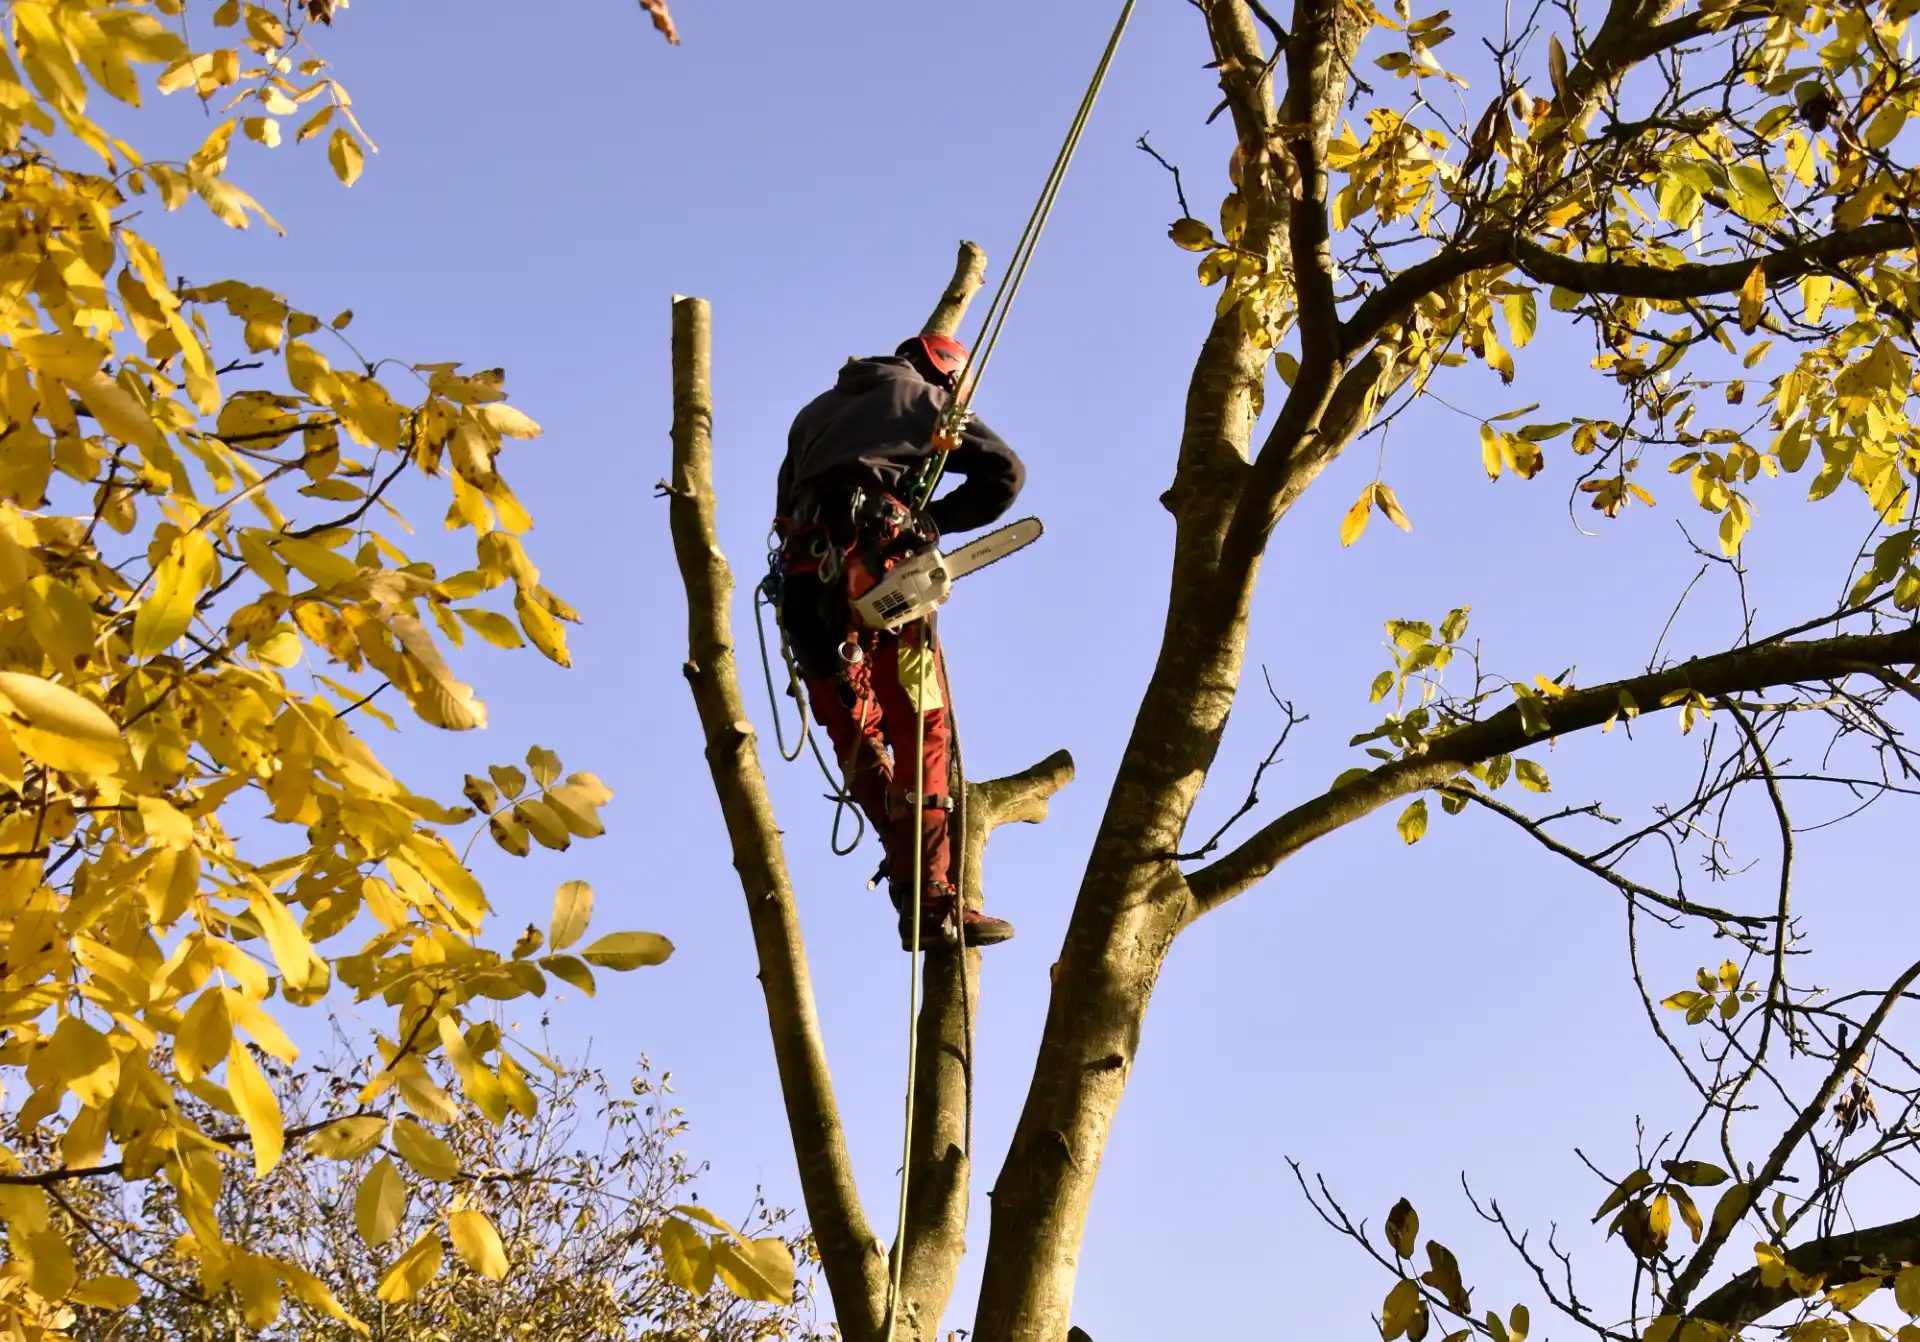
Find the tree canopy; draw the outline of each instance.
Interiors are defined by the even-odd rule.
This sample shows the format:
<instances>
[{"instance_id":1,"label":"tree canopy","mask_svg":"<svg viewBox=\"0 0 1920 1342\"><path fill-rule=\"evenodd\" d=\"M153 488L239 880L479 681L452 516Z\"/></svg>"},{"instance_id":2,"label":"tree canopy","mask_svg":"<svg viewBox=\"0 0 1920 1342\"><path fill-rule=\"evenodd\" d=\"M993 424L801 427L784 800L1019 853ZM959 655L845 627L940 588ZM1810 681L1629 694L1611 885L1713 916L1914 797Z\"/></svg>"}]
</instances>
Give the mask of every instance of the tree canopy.
<instances>
[{"instance_id":1,"label":"tree canopy","mask_svg":"<svg viewBox=\"0 0 1920 1342\"><path fill-rule=\"evenodd\" d=\"M996 1176L974 1338L1054 1342L1068 1334L1080 1243L1093 1188L1166 957L1183 930L1263 884L1306 847L1384 810L1406 844L1422 840L1437 811L1473 816L1562 858L1624 903L1627 965L1653 1056L1679 1068L1695 1108L1649 1118L1625 1168L1594 1167L1602 1246L1576 1257L1482 1202L1538 1295L1516 1308L1473 1299L1476 1277L1403 1200L1378 1228L1302 1171L1305 1194L1331 1225L1369 1249L1392 1281L1374 1311L1384 1337L1522 1338L1544 1318L1616 1342L1698 1342L1782 1331L1794 1339L1859 1339L1919 1328L1920 1234L1913 1219L1851 1225L1849 1209L1902 1187L1920 1083L1900 1033L1920 962L1879 980L1830 984L1811 977L1796 841L1809 827L1910 815L1920 607L1915 434L1916 182L1911 0L1617 0L1468 12L1350 0L1190 0L1219 90L1194 106L1229 130L1219 210L1194 211L1175 163L1173 243L1192 252L1217 301L1199 320L1167 510L1174 526L1164 634L1093 840L1058 961L1025 1105ZM1203 840L1188 833L1243 681L1257 585L1272 536L1330 465L1364 441L1381 462L1346 512L1340 542L1360 545L1375 514L1404 529L1421 520L1392 489L1388 430L1444 408L1473 422L1485 476L1598 526L1656 506L1710 521L1700 558L1741 620L1729 640L1585 672L1470 638L1471 610L1381 610L1391 661L1365 689L1376 709L1353 721L1353 766L1258 814L1262 777L1227 827ZM895 1243L907 1284L891 1297L887 1254L855 1190L810 992L791 883L735 679L710 463L726 444L708 389L705 306L678 300L672 528L691 611L688 677L746 895L806 1201L840 1322L850 1338L937 1334L964 1250L971 1145L965 1072L980 981L974 954L928 958L910 1203ZM1857 541L1795 555L1833 594L1764 626L1749 599L1749 539L1768 516L1811 506L1845 513ZM1663 799L1631 822L1593 805L1531 809L1553 786L1546 753L1585 732L1640 752ZM1451 387L1470 363L1514 384L1548 327L1589 350L1588 391L1612 407L1551 410ZM968 889L995 824L1038 819L1073 767L1057 755L1019 776L967 783ZM1648 979L1639 937L1657 921L1689 938L1698 968L1683 984ZM1700 752L1682 777L1646 736L1673 731ZM1683 571L1668 591L1611 596L1664 612L1692 589Z\"/></svg>"}]
</instances>

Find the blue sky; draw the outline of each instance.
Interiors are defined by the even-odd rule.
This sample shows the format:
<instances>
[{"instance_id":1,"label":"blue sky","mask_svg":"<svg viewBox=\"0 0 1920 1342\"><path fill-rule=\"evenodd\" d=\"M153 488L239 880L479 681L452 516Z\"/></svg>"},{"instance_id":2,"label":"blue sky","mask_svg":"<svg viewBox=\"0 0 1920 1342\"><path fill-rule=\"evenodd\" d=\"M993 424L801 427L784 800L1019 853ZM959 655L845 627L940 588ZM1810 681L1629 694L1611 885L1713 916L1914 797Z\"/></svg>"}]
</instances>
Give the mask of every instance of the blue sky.
<instances>
[{"instance_id":1,"label":"blue sky","mask_svg":"<svg viewBox=\"0 0 1920 1342\"><path fill-rule=\"evenodd\" d=\"M360 3L322 40L379 150L351 191L331 181L319 143L268 153L238 146L233 171L293 235L168 226L170 263L197 279L225 271L275 286L313 312L354 307L356 341L372 354L506 366L512 398L547 430L501 460L539 524L529 542L550 586L584 612L572 671L480 648L460 660L493 711L488 732L459 738L416 726L379 747L416 787L451 797L461 774L543 743L613 786L609 836L557 857L487 860L502 934L545 915L558 880L593 881L601 930L643 926L677 942L673 961L554 1008L555 1038L617 1071L642 1051L676 1074L717 1209L738 1208L757 1181L778 1201L799 1201L743 912L684 683L685 607L653 482L668 473L670 294L713 302L717 481L744 672L754 672L749 607L788 420L849 355L889 350L931 307L961 236L1006 256L1113 17L1109 3L677 3L683 47L667 48L630 4ZM1585 1223L1603 1194L1571 1149L1624 1173L1637 1112L1658 1132L1681 1116L1678 1076L1647 1034L1624 969L1621 908L1604 890L1480 817L1440 818L1416 848L1398 842L1389 813L1334 836L1183 937L1169 961L1102 1173L1082 1260L1076 1318L1099 1342L1217 1334L1362 1334L1389 1281L1311 1216L1282 1157L1296 1157L1375 1223L1405 1193L1494 1304L1542 1304L1459 1195L1460 1171L1532 1225L1558 1220L1600 1290L1620 1260ZM1182 168L1196 213L1213 217L1229 154L1199 15L1179 0L1143 0L977 407L1030 465L1022 509L1046 520L1040 545L964 585L943 618L968 762L977 776L1017 769L1064 745L1080 767L1044 828L1001 832L988 857L989 903L1020 935L986 957L977 1048L975 1245L948 1325L968 1324L991 1182L1021 1103L1073 889L1160 635L1172 523L1154 500L1170 481L1187 375L1213 306L1164 230L1175 214L1170 180L1132 144L1143 131ZM1433 405L1404 418L1385 442L1384 471L1416 525L1339 548L1338 521L1381 457L1375 440L1330 470L1274 538L1249 649L1250 681L1195 831L1229 815L1279 725L1258 673L1311 716L1263 787L1263 815L1310 794L1358 759L1346 738L1374 723L1365 688L1386 661L1381 622L1471 604L1491 669L1608 678L1640 667L1694 568L1674 521L1713 534L1680 488L1586 537L1569 522L1564 439L1534 482L1485 480L1473 418ZM903 1069L906 967L882 894L863 889L878 852L831 859L818 776L768 758L806 925L822 1019L869 1216L890 1227ZM1789 624L1830 600L1866 515L1851 499L1808 511L1794 483L1763 491L1751 554L1765 627ZM1695 758L1670 724L1561 746L1549 759L1558 800L1630 807L1669 790ZM1550 327L1507 389L1478 364L1436 384L1451 403L1486 414L1542 400L1546 419L1611 409L1578 336ZM1814 930L1887 914L1896 882L1862 837L1872 821L1807 839ZM1679 652L1713 650L1738 630L1727 589L1710 576L1669 638ZM1647 947L1656 984L1671 992L1723 948L1672 936ZM1848 945L1842 970L1878 968L1875 946Z\"/></svg>"}]
</instances>

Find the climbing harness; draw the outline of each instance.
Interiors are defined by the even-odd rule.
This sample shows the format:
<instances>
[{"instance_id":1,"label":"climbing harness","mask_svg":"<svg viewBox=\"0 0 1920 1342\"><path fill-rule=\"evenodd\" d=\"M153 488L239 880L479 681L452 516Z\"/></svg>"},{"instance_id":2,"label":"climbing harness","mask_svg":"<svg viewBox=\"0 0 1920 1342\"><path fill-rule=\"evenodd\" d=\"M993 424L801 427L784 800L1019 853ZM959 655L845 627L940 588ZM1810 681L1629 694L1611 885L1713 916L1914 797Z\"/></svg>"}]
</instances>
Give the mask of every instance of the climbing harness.
<instances>
[{"instance_id":1,"label":"climbing harness","mask_svg":"<svg viewBox=\"0 0 1920 1342\"><path fill-rule=\"evenodd\" d=\"M768 573L754 589L754 617L764 681L775 726L776 741L783 761L790 763L797 759L802 749L810 750L829 788L827 799L835 803L829 846L836 857L847 857L857 850L865 834L865 818L840 777L830 768L812 729L802 688L802 679L778 613L784 598L785 575L777 541L769 552ZM774 609L782 659L788 674L788 696L796 702L799 741L790 752L786 745L767 645L763 609ZM839 838L843 814L852 812L856 827L852 840L843 847Z\"/></svg>"}]
</instances>

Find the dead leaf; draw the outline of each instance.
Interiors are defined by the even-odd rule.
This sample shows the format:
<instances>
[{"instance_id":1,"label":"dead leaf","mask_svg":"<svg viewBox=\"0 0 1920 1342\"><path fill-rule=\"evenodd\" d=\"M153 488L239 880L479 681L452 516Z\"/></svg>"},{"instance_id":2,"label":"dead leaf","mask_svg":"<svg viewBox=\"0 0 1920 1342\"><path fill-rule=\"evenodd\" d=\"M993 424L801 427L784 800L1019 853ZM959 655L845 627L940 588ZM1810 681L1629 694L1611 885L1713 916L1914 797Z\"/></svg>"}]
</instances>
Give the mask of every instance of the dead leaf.
<instances>
[{"instance_id":1,"label":"dead leaf","mask_svg":"<svg viewBox=\"0 0 1920 1342\"><path fill-rule=\"evenodd\" d=\"M678 45L680 41L676 27L665 0L640 0L641 9L649 14L656 29L662 33L670 45Z\"/></svg>"}]
</instances>

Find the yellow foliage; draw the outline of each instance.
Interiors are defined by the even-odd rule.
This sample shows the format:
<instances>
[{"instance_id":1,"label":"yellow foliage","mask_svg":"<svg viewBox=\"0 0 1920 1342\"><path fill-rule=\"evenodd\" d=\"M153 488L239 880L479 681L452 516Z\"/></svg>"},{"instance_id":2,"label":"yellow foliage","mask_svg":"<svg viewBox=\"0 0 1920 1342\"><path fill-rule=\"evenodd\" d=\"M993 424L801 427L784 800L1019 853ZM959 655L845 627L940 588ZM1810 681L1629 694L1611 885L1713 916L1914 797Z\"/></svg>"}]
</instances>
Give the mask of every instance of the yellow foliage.
<instances>
[{"instance_id":1,"label":"yellow foliage","mask_svg":"<svg viewBox=\"0 0 1920 1342\"><path fill-rule=\"evenodd\" d=\"M44 1123L64 1135L0 1157L12 1169L48 1176L115 1158L128 1181L167 1178L194 1233L183 1243L210 1291L231 1291L252 1327L278 1319L283 1292L337 1317L340 1306L301 1268L224 1243L212 1209L224 1184L266 1176L293 1138L254 1052L292 1060L285 1013L314 1007L337 982L376 1014L366 1111L311 1135L313 1154L350 1161L387 1136L407 1167L430 1182L456 1177L459 1160L429 1125L530 1112L535 1099L490 1017L498 1001L546 992L540 968L487 946L488 896L463 856L493 820L401 784L357 731L390 686L425 723L458 731L485 725L485 708L433 631L457 644L463 627L504 648L532 645L564 667L570 606L545 588L516 535L531 523L501 471L505 446L540 433L533 419L507 404L502 375L430 364L387 387L325 321L239 279L180 288L158 250L131 226L146 214L201 205L228 227L270 217L228 176L234 158L328 134L327 161L351 185L372 148L343 89L307 46L307 4L225 4L190 24L189 0L64 0L58 4L0 3L19 63L0 60L0 462L0 936L6 943L0 1081L25 1133ZM0 1334L35 1335L67 1305L127 1308L139 1283L78 1273L79 1228L50 1218L38 1189L0 1196L0 1222L19 1264L0 1300ZM550 849L601 833L605 786L538 747L507 806ZM407 527L386 496L403 474L448 493L450 526L474 543L472 583L406 554ZM206 137L160 154L126 143L93 117L114 102L137 108L154 95L198 96L215 116ZM382 1158L361 1188L355 1216L370 1241L388 1238L412 1195L400 1165ZM405 1299L440 1268L438 1232L408 1248L380 1284L381 1299ZM490 1222L454 1208L451 1233L463 1260L492 1276L506 1261ZM650 933L618 933L584 952L603 969L659 963L671 945ZM227 345L278 368L281 389L223 392ZM584 932L591 892L569 882L556 916L566 943ZM516 619L465 603L510 582ZM231 1126L203 1131L178 1101L192 1095ZM436 1053L452 1064L458 1095L428 1075ZM253 797L270 805L274 832L260 832ZM238 804L249 818L243 847L228 816Z\"/></svg>"}]
</instances>

